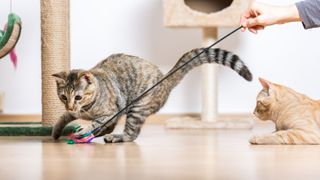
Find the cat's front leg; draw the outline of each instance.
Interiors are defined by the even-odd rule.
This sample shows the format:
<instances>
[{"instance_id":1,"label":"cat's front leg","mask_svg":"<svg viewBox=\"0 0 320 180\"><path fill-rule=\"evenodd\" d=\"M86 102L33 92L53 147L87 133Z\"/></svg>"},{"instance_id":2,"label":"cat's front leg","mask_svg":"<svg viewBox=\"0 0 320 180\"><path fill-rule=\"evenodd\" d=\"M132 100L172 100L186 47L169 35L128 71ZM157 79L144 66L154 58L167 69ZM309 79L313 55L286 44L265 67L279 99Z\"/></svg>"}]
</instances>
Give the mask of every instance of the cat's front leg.
<instances>
[{"instance_id":1,"label":"cat's front leg","mask_svg":"<svg viewBox=\"0 0 320 180\"><path fill-rule=\"evenodd\" d=\"M142 115L138 113L129 113L127 115L125 127L123 134L108 134L104 136L104 141L107 143L112 143L127 142L131 142L135 140L139 134L141 129L142 124L144 123L145 117Z\"/></svg>"},{"instance_id":2,"label":"cat's front leg","mask_svg":"<svg viewBox=\"0 0 320 180\"><path fill-rule=\"evenodd\" d=\"M68 113L66 113L62 115L58 121L57 121L52 130L52 134L51 132L53 139L57 140L55 139L58 139L60 137L65 126L72 121L76 119L76 118L72 116Z\"/></svg>"},{"instance_id":3,"label":"cat's front leg","mask_svg":"<svg viewBox=\"0 0 320 180\"><path fill-rule=\"evenodd\" d=\"M274 144L272 145L286 144L290 145L295 144L320 144L320 138L319 133L313 130L289 129L290 130L286 130L278 131L274 133L268 135L262 136L255 136L253 137L248 141L252 144L263 145Z\"/></svg>"}]
</instances>

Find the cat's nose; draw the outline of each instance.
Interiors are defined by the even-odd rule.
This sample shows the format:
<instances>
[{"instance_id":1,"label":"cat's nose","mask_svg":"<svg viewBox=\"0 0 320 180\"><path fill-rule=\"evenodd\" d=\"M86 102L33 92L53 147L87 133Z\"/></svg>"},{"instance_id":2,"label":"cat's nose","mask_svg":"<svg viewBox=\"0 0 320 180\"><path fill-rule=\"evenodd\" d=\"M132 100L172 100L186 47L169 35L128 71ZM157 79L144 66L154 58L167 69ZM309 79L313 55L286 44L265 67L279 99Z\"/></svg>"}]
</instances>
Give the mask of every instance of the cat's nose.
<instances>
[{"instance_id":1,"label":"cat's nose","mask_svg":"<svg viewBox=\"0 0 320 180\"><path fill-rule=\"evenodd\" d=\"M73 111L74 109L74 107L72 103L68 103L67 106L67 110L69 111Z\"/></svg>"}]
</instances>

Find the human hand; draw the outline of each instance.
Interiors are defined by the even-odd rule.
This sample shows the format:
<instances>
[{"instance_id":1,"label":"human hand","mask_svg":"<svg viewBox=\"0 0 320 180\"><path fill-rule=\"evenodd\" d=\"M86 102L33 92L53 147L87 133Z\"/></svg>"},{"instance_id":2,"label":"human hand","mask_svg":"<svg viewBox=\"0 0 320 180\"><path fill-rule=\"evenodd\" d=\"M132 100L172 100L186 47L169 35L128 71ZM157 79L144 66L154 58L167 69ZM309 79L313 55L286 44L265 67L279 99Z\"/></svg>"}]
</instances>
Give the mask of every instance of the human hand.
<instances>
[{"instance_id":1,"label":"human hand","mask_svg":"<svg viewBox=\"0 0 320 180\"><path fill-rule=\"evenodd\" d=\"M251 32L256 34L259 30L263 30L266 26L268 26L276 24L282 24L290 22L299 21L301 21L299 15L299 13L295 5L285 6L275 6L257 2L253 2L249 8L242 14L240 22L241 26L243 26L242 31L244 31L247 29Z\"/></svg>"}]
</instances>

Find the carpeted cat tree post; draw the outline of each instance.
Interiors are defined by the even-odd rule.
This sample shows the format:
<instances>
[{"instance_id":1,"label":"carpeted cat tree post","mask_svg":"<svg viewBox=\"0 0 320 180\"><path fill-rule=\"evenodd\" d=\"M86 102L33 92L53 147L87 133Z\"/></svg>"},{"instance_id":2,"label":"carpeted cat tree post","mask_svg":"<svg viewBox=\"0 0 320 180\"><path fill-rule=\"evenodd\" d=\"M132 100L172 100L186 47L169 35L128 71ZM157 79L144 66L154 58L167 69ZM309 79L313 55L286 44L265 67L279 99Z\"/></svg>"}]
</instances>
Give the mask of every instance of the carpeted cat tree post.
<instances>
[{"instance_id":1,"label":"carpeted cat tree post","mask_svg":"<svg viewBox=\"0 0 320 180\"><path fill-rule=\"evenodd\" d=\"M251 0L164 0L164 26L169 27L202 28L203 32L203 47L207 47L216 41L218 36L218 27L238 27L241 13L247 8ZM205 64L202 68L202 79L203 83L202 92L202 104L201 121L190 117L182 118L175 118L168 120L167 127L172 128L226 128L247 129L252 127L251 123L247 121L227 120L219 120L217 109L218 108L217 101L217 64Z\"/></svg>"},{"instance_id":2,"label":"carpeted cat tree post","mask_svg":"<svg viewBox=\"0 0 320 180\"><path fill-rule=\"evenodd\" d=\"M59 118L65 110L63 105L57 97L55 80L52 76L52 74L62 71L66 71L70 69L70 48L69 15L69 0L41 0L41 50L42 54L41 56L42 78L42 126L52 126Z\"/></svg>"}]
</instances>

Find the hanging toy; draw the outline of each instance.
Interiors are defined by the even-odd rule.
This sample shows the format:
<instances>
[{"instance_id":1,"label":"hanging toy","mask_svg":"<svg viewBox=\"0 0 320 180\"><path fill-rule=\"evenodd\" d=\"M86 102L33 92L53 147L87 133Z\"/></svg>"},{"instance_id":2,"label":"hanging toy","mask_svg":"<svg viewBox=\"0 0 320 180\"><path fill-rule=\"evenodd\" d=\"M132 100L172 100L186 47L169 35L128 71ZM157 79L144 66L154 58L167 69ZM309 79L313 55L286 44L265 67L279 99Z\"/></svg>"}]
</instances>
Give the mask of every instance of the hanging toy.
<instances>
[{"instance_id":1,"label":"hanging toy","mask_svg":"<svg viewBox=\"0 0 320 180\"><path fill-rule=\"evenodd\" d=\"M15 69L17 66L17 56L15 50L16 49L12 49L10 53L9 54L11 62L13 63Z\"/></svg>"},{"instance_id":2,"label":"hanging toy","mask_svg":"<svg viewBox=\"0 0 320 180\"><path fill-rule=\"evenodd\" d=\"M21 20L19 16L13 13L10 13L8 16L8 21L4 30L0 30L0 59L9 54L10 52L10 58L15 67L16 67L17 63L17 57L14 50L13 50L15 46L19 39L21 31Z\"/></svg>"}]
</instances>

